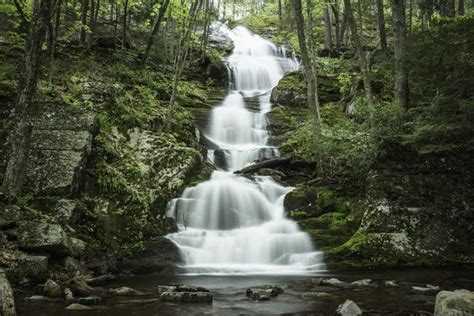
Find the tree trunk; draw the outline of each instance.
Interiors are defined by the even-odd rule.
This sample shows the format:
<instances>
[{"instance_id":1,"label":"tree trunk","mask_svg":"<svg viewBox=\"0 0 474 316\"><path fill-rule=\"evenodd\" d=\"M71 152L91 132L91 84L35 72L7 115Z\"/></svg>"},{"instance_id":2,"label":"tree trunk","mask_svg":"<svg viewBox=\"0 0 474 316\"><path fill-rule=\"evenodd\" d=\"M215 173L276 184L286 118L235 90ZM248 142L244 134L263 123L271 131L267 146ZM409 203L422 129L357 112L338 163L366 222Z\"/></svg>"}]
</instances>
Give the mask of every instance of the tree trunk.
<instances>
[{"instance_id":1,"label":"tree trunk","mask_svg":"<svg viewBox=\"0 0 474 316\"><path fill-rule=\"evenodd\" d=\"M282 30L283 26L282 9L282 0L278 0L278 13L279 23L279 27L280 31Z\"/></svg>"},{"instance_id":2,"label":"tree trunk","mask_svg":"<svg viewBox=\"0 0 474 316\"><path fill-rule=\"evenodd\" d=\"M142 64L145 64L148 58L156 36L159 32L161 24L162 21L165 14L170 1L171 0L164 0L161 6L156 20L151 33L148 39L147 44L144 55L143 54Z\"/></svg>"},{"instance_id":3,"label":"tree trunk","mask_svg":"<svg viewBox=\"0 0 474 316\"><path fill-rule=\"evenodd\" d=\"M370 107L372 104L372 94L371 81L369 75L369 66L367 60L365 51L363 49L361 40L356 21L353 12L350 0L344 0L344 2L349 20L349 26L351 30L351 34L359 64L362 73L365 93L366 97Z\"/></svg>"},{"instance_id":4,"label":"tree trunk","mask_svg":"<svg viewBox=\"0 0 474 316\"><path fill-rule=\"evenodd\" d=\"M123 17L122 24L122 49L126 47L127 45L127 25L128 7L128 0L125 0L124 5Z\"/></svg>"},{"instance_id":5,"label":"tree trunk","mask_svg":"<svg viewBox=\"0 0 474 316\"><path fill-rule=\"evenodd\" d=\"M90 8L91 6L89 21L89 29L90 31L87 37L88 46L90 49L93 45L93 44L95 29L95 15L96 7L95 0L89 0L91 1Z\"/></svg>"},{"instance_id":6,"label":"tree trunk","mask_svg":"<svg viewBox=\"0 0 474 316\"><path fill-rule=\"evenodd\" d=\"M328 1L326 0L323 9L324 25L325 43L325 47L326 49L329 53L330 56L333 50L332 35L332 28Z\"/></svg>"},{"instance_id":7,"label":"tree trunk","mask_svg":"<svg viewBox=\"0 0 474 316\"><path fill-rule=\"evenodd\" d=\"M344 6L343 15L343 19L339 36L339 42L342 44L340 45L344 45L344 38L346 33L348 21L348 16L345 8Z\"/></svg>"},{"instance_id":8,"label":"tree trunk","mask_svg":"<svg viewBox=\"0 0 474 316\"><path fill-rule=\"evenodd\" d=\"M28 119L28 113L31 106L33 97L36 91L37 79L41 49L44 39L47 26L50 21L51 0L33 0L32 7L32 16L28 33L26 38L25 51L22 70L18 86L18 95L15 109L13 114L13 118L16 122L16 127L12 138L11 136L12 149L3 183L3 187L6 194L11 196L20 194L23 186L28 160L32 127L31 123Z\"/></svg>"},{"instance_id":9,"label":"tree trunk","mask_svg":"<svg viewBox=\"0 0 474 316\"><path fill-rule=\"evenodd\" d=\"M339 9L336 1L331 7L334 15L335 23L335 34L336 46L336 50L339 50L341 45L340 38L339 33L340 35L340 18Z\"/></svg>"},{"instance_id":10,"label":"tree trunk","mask_svg":"<svg viewBox=\"0 0 474 316\"><path fill-rule=\"evenodd\" d=\"M459 0L458 3L458 15L463 16L465 13L465 5L464 0Z\"/></svg>"},{"instance_id":11,"label":"tree trunk","mask_svg":"<svg viewBox=\"0 0 474 316\"><path fill-rule=\"evenodd\" d=\"M303 15L302 10L301 0L291 0L293 5L297 29L298 40L300 48L301 56L305 74L307 86L308 104L312 117L315 131L319 133L320 115L319 106L319 102L317 90L317 81L314 71L312 57L309 53L307 47L304 26L305 28Z\"/></svg>"},{"instance_id":12,"label":"tree trunk","mask_svg":"<svg viewBox=\"0 0 474 316\"><path fill-rule=\"evenodd\" d=\"M405 6L405 0L392 0L392 14L393 18L394 40L395 77L395 85L394 89L395 95L395 102L404 109L408 109L409 103L409 97L408 90L409 92L408 79L408 71L406 63L407 51L407 34L406 29Z\"/></svg>"},{"instance_id":13,"label":"tree trunk","mask_svg":"<svg viewBox=\"0 0 474 316\"><path fill-rule=\"evenodd\" d=\"M383 0L376 0L377 11L378 29L379 37L380 41L381 49L386 52L388 51L388 47L387 43L386 34L385 22L384 11Z\"/></svg>"},{"instance_id":14,"label":"tree trunk","mask_svg":"<svg viewBox=\"0 0 474 316\"><path fill-rule=\"evenodd\" d=\"M86 33L87 17L87 13L89 9L89 0L82 0L81 7L81 21L80 40L80 44L81 46L85 46L86 44Z\"/></svg>"}]
</instances>

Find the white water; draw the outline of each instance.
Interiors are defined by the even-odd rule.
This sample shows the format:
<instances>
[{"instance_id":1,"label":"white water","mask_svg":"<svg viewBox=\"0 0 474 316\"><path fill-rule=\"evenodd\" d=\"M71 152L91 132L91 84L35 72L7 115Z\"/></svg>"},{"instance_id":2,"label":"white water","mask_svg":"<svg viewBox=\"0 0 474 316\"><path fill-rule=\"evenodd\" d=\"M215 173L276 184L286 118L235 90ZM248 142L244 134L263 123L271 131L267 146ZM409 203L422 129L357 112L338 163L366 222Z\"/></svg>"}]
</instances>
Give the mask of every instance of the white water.
<instances>
[{"instance_id":1,"label":"white water","mask_svg":"<svg viewBox=\"0 0 474 316\"><path fill-rule=\"evenodd\" d=\"M167 206L167 215L176 218L180 231L166 236L179 246L185 263L183 267L187 273L208 274L226 274L230 273L249 274L293 274L313 272L324 269L321 252L315 251L309 235L301 231L295 222L284 217L283 198L293 188L280 186L269 177L259 176L252 180L233 174L233 171L243 168L258 158L278 155L278 149L268 145L268 134L265 114L271 109L270 96L271 91L286 72L296 70L298 66L297 60L286 57L284 49L276 47L273 43L251 33L243 27L238 27L231 31L225 28L218 30L227 33L234 43L234 51L227 61L231 74L231 90L223 102L212 111L206 137L217 146L219 150L209 150L208 158L213 162L217 162L216 156L220 154L224 160L222 169L214 172L210 180L186 189L181 198L172 200ZM249 103L257 108L254 112L248 109Z\"/></svg>"}]
</instances>

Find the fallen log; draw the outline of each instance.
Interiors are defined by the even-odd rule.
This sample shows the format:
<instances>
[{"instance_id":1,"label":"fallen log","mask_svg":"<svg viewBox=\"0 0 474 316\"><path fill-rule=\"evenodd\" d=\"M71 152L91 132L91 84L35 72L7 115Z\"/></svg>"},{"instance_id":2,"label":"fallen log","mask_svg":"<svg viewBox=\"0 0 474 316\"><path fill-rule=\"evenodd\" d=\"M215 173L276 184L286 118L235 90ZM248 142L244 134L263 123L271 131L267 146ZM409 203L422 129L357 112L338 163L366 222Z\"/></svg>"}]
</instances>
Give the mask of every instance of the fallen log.
<instances>
[{"instance_id":1,"label":"fallen log","mask_svg":"<svg viewBox=\"0 0 474 316\"><path fill-rule=\"evenodd\" d=\"M263 168L272 168L286 164L290 163L292 159L292 157L278 157L276 158L272 158L257 162L251 165L240 170L235 171L234 174L248 174L253 173Z\"/></svg>"}]
</instances>

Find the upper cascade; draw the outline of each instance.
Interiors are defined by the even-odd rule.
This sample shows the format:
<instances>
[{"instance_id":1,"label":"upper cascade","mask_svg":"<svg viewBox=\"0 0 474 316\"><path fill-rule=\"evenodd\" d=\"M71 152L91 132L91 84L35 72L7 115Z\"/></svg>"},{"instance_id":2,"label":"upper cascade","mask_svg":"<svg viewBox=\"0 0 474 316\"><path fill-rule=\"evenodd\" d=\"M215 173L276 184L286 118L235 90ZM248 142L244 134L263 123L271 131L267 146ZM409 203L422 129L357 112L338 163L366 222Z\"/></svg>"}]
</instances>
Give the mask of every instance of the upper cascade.
<instances>
[{"instance_id":1,"label":"upper cascade","mask_svg":"<svg viewBox=\"0 0 474 316\"><path fill-rule=\"evenodd\" d=\"M176 218L180 231L166 236L179 246L185 263L183 267L187 273L209 274L246 273L305 273L324 269L321 252L315 250L309 235L301 231L296 223L285 218L283 203L285 195L293 189L276 183L271 177L257 176L252 180L233 173L260 158L278 156L278 149L268 144L268 136L266 114L271 109L270 96L271 91L286 72L297 70L299 65L296 59L286 57L284 49L242 27L229 30L222 24L215 28L221 34L225 34L233 40L234 46L233 53L226 59L231 75L231 84L229 93L220 105L211 111L208 129L204 136L219 149L209 149L208 158L221 169L214 172L208 181L186 189L181 197L170 201L167 207L167 215Z\"/></svg>"}]
</instances>

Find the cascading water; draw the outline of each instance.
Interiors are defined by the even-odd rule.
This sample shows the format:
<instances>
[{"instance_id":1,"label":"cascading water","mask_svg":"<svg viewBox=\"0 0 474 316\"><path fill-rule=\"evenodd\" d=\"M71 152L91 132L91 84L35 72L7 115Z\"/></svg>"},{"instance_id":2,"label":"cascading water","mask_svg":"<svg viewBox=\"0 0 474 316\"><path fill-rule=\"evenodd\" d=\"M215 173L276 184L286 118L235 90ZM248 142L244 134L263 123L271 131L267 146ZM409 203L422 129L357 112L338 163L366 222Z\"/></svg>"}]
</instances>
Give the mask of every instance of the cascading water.
<instances>
[{"instance_id":1,"label":"cascading water","mask_svg":"<svg viewBox=\"0 0 474 316\"><path fill-rule=\"evenodd\" d=\"M322 260L322 253L314 250L310 237L305 233L300 231L296 223L284 217L283 198L292 188L282 186L273 181L271 177L259 176L252 180L233 174L233 171L243 168L258 158L278 155L278 149L268 145L268 136L265 114L271 109L270 96L271 91L286 72L296 70L299 66L295 59L287 58L283 49L264 39L251 33L245 27L238 27L231 31L225 30L234 43L234 50L227 60L231 75L231 90L221 105L215 108L211 114L208 132L206 138L219 149L209 150L208 158L217 164L217 156L221 157L221 170L215 171L207 182L186 189L181 198L172 200L167 206L167 214L177 220L180 231L166 236L179 246L185 263L183 267L189 273L211 274L240 273L304 273L325 269ZM257 107L257 111L249 111L249 104Z\"/></svg>"}]
</instances>

